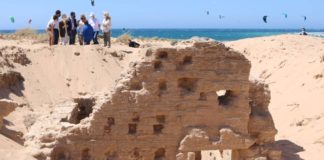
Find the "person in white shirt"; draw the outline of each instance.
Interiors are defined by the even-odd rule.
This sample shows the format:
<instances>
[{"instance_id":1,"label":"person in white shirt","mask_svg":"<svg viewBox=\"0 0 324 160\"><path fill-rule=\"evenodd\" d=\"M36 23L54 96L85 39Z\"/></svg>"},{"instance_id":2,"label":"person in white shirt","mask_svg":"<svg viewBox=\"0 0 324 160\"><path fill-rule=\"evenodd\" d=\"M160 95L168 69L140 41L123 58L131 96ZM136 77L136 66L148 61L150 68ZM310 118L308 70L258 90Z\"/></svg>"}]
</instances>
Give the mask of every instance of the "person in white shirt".
<instances>
[{"instance_id":1,"label":"person in white shirt","mask_svg":"<svg viewBox=\"0 0 324 160\"><path fill-rule=\"evenodd\" d=\"M46 30L48 34L49 38L49 44L51 47L54 43L54 28L57 21L58 23L58 16L56 15L54 15L52 19L48 22Z\"/></svg>"},{"instance_id":2,"label":"person in white shirt","mask_svg":"<svg viewBox=\"0 0 324 160\"><path fill-rule=\"evenodd\" d=\"M90 18L89 23L93 28L94 32L93 43L95 44L99 44L98 40L98 36L100 29L100 24L96 17L95 17L94 13L90 13Z\"/></svg>"},{"instance_id":3,"label":"person in white shirt","mask_svg":"<svg viewBox=\"0 0 324 160\"><path fill-rule=\"evenodd\" d=\"M104 45L106 48L107 44L110 49L111 45L111 18L108 12L104 12L104 18L102 24L102 30L104 34Z\"/></svg>"}]
</instances>

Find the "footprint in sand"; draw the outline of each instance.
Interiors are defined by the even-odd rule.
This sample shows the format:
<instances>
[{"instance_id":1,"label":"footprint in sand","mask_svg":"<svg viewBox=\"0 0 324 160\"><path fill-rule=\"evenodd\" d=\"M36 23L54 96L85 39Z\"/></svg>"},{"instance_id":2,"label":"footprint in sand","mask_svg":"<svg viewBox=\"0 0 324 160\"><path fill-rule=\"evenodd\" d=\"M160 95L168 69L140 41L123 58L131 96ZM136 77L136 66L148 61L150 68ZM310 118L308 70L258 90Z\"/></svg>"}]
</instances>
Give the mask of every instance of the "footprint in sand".
<instances>
[{"instance_id":1,"label":"footprint in sand","mask_svg":"<svg viewBox=\"0 0 324 160\"><path fill-rule=\"evenodd\" d=\"M322 79L323 77L323 75L322 74L318 74L313 77L315 79Z\"/></svg>"},{"instance_id":2,"label":"footprint in sand","mask_svg":"<svg viewBox=\"0 0 324 160\"><path fill-rule=\"evenodd\" d=\"M273 74L269 73L266 73L269 71L265 70L263 71L262 72L259 76L261 79L267 79Z\"/></svg>"},{"instance_id":3,"label":"footprint in sand","mask_svg":"<svg viewBox=\"0 0 324 160\"><path fill-rule=\"evenodd\" d=\"M283 62L282 60L278 66L279 66L279 69L283 68L286 64L287 60L283 60Z\"/></svg>"}]
</instances>

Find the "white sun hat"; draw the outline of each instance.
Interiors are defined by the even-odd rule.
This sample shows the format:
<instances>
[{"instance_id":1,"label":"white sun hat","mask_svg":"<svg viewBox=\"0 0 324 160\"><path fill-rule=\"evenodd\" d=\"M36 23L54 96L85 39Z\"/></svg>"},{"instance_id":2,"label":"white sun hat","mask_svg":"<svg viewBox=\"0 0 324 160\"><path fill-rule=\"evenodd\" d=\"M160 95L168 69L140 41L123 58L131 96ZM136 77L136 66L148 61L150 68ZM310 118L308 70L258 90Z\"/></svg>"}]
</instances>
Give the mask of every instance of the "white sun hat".
<instances>
[{"instance_id":1,"label":"white sun hat","mask_svg":"<svg viewBox=\"0 0 324 160\"><path fill-rule=\"evenodd\" d=\"M95 17L95 15L92 11L89 16L91 17Z\"/></svg>"},{"instance_id":2,"label":"white sun hat","mask_svg":"<svg viewBox=\"0 0 324 160\"><path fill-rule=\"evenodd\" d=\"M106 11L104 13L103 11L103 15L106 17L109 17L109 13L110 12Z\"/></svg>"}]
</instances>

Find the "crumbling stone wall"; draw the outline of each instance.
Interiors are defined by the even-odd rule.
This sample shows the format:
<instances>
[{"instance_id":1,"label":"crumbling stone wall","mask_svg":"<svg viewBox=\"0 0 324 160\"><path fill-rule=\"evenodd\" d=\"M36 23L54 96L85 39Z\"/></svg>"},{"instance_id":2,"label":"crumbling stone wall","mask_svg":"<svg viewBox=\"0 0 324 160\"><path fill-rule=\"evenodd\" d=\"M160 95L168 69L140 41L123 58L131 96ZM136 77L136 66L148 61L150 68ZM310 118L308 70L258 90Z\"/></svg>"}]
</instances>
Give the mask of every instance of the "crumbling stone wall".
<instances>
[{"instance_id":1,"label":"crumbling stone wall","mask_svg":"<svg viewBox=\"0 0 324 160\"><path fill-rule=\"evenodd\" d=\"M256 158L262 154L248 154L251 147L273 141L272 127L268 132L260 132L258 129L254 130L253 126L258 126L259 120L254 118L254 110L259 114L259 110L252 106L252 114L250 103L251 92L249 78L251 64L243 55L230 50L220 43L197 43L192 47L181 49L158 49L144 59L132 64L132 68L117 82L116 87L107 101L98 108L94 109L86 122L78 124L68 131L66 135L56 137L54 142L46 146L51 149L50 155L43 155L55 160L63 159L100 160L143 160L187 160L187 159L201 160L201 150L232 150L232 160L238 160L248 158ZM261 125L271 123L272 119L264 118ZM260 112L268 114L266 107L262 104ZM261 95L260 102L264 101ZM269 133L272 137L268 138Z\"/></svg>"},{"instance_id":2,"label":"crumbling stone wall","mask_svg":"<svg viewBox=\"0 0 324 160\"><path fill-rule=\"evenodd\" d=\"M251 109L250 119L248 124L248 128L250 136L256 139L256 143L247 150L240 150L240 157L244 157L245 159L249 159L253 160L257 157L273 160L281 160L281 151L275 148L274 144L275 140L275 135L277 134L277 130L275 128L272 117L268 109L268 107L271 98L269 89L267 85L258 80L251 80L250 85L250 89L249 93L250 97L250 105Z\"/></svg>"}]
</instances>

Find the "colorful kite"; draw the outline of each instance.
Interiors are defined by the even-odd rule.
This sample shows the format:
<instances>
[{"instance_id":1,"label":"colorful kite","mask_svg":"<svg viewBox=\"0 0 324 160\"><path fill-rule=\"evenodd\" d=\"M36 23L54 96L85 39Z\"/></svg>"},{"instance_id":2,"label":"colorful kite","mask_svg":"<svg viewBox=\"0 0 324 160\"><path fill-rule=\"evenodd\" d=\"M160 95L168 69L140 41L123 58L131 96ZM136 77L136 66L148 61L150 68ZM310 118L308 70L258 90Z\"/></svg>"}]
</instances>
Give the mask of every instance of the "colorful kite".
<instances>
[{"instance_id":1,"label":"colorful kite","mask_svg":"<svg viewBox=\"0 0 324 160\"><path fill-rule=\"evenodd\" d=\"M9 17L9 18L11 22L11 23L15 23L15 18L12 16Z\"/></svg>"}]
</instances>

